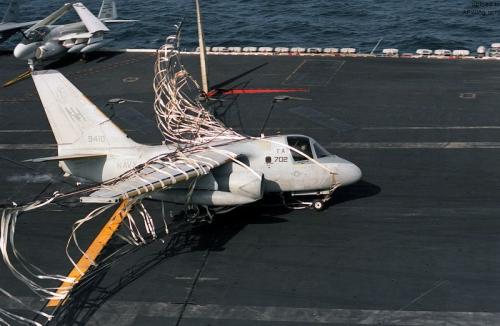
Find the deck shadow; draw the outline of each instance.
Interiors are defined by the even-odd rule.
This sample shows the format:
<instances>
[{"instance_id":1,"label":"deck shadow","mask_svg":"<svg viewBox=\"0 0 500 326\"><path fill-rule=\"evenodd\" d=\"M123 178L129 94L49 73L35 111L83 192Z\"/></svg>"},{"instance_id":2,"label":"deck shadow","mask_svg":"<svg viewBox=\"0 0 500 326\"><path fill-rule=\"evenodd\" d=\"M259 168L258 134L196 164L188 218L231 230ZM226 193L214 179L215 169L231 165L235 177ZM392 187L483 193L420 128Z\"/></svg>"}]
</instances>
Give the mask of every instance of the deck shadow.
<instances>
[{"instance_id":1,"label":"deck shadow","mask_svg":"<svg viewBox=\"0 0 500 326\"><path fill-rule=\"evenodd\" d=\"M216 91L219 90L224 87L229 85L234 82L258 70L267 65L268 65L268 61L264 63L260 64L248 70L230 78L226 79L226 80L212 86L211 88ZM233 86L229 89L234 88Z\"/></svg>"},{"instance_id":2,"label":"deck shadow","mask_svg":"<svg viewBox=\"0 0 500 326\"><path fill-rule=\"evenodd\" d=\"M364 180L361 181L349 186L338 188L340 189L336 190L331 200L327 203L326 208L345 202L378 195L382 190L379 186Z\"/></svg>"},{"instance_id":3,"label":"deck shadow","mask_svg":"<svg viewBox=\"0 0 500 326\"><path fill-rule=\"evenodd\" d=\"M172 257L197 251L223 251L225 244L243 229L247 224L260 224L283 223L285 219L270 215L266 216L254 216L259 210L245 209L245 214L237 210L227 214L219 216L212 224L205 224L194 226L184 221L176 221L170 227L170 235L163 234L159 235L166 240L166 244L158 249L154 248L153 254L147 248L130 246L114 239L103 255L108 256L114 251L121 252L111 260L100 263L101 266L87 275L72 292L66 303L52 312L54 316L48 325L84 325L90 322L95 313L109 300L121 291ZM112 273L120 277L111 280L106 277ZM134 254L141 257L129 259ZM141 252L142 248L149 252Z\"/></svg>"},{"instance_id":4,"label":"deck shadow","mask_svg":"<svg viewBox=\"0 0 500 326\"><path fill-rule=\"evenodd\" d=\"M164 233L159 232L159 238L165 240L165 245L159 245L158 240L145 246L137 247L127 244L116 237L105 250L103 257L107 257L115 251L114 258L102 261L99 266L85 277L74 290L66 303L52 312L54 316L49 325L63 324L84 325L91 321L92 317L111 299L125 288L146 275L151 271L173 257L198 251L224 251L227 243L248 225L286 223L287 219L279 216L289 214L292 210L280 204L279 196L272 196L261 202L239 208L229 213L217 216L211 224L192 225L186 222L181 215L176 215L173 222L169 226L170 232L168 236ZM376 195L381 191L380 187L366 181L361 181L354 185L339 189L332 198L328 206L332 206L343 202Z\"/></svg>"},{"instance_id":5,"label":"deck shadow","mask_svg":"<svg viewBox=\"0 0 500 326\"><path fill-rule=\"evenodd\" d=\"M98 63L106 61L115 57L121 54L117 52L92 52L85 55L83 58L81 54L66 54L62 57L53 61L46 63L43 67L44 70L55 69L60 69L74 64L80 61L84 62L85 64L93 62Z\"/></svg>"}]
</instances>

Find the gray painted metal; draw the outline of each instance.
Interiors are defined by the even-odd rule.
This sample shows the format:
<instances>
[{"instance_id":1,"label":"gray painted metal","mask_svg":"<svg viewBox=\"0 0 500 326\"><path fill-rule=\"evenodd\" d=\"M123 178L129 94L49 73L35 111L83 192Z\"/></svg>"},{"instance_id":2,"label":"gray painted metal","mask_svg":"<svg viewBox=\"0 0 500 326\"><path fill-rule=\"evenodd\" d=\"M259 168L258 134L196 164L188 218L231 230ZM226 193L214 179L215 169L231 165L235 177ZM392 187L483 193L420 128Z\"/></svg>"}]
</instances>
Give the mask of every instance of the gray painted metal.
<instances>
[{"instance_id":1,"label":"gray painted metal","mask_svg":"<svg viewBox=\"0 0 500 326\"><path fill-rule=\"evenodd\" d=\"M100 49L109 43L110 40L104 40L104 33L108 32L109 28L104 24L107 22L129 22L115 20L116 16L116 6L113 0L103 0L98 18L92 13L80 2L72 4L68 3L52 13L48 16L31 27L25 32L26 38L16 45L14 52L14 56L19 59L28 60L32 67L43 61L59 58L68 53L89 53ZM62 25L56 25L57 20L67 13L71 8L75 9L81 21Z\"/></svg>"}]
</instances>

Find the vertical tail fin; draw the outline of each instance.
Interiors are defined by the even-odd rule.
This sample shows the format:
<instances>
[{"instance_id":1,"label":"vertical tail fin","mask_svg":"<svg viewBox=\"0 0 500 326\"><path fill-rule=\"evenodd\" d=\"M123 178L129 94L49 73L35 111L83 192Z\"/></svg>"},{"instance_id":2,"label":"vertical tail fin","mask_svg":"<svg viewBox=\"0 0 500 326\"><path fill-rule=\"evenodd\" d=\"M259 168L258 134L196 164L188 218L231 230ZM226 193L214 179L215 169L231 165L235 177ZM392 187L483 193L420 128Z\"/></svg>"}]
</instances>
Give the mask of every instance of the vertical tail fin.
<instances>
[{"instance_id":1,"label":"vertical tail fin","mask_svg":"<svg viewBox=\"0 0 500 326\"><path fill-rule=\"evenodd\" d=\"M126 147L137 146L137 143L132 140L104 114L83 94L69 81L60 73L54 70L48 70L46 71L33 71L33 78L34 82L56 140L59 146L63 145L68 149L108 149L120 147Z\"/></svg>"},{"instance_id":2,"label":"vertical tail fin","mask_svg":"<svg viewBox=\"0 0 500 326\"><path fill-rule=\"evenodd\" d=\"M114 0L103 0L98 16L99 19L104 20L113 20L117 18L118 17L117 12L116 5Z\"/></svg>"},{"instance_id":3,"label":"vertical tail fin","mask_svg":"<svg viewBox=\"0 0 500 326\"><path fill-rule=\"evenodd\" d=\"M18 16L19 16L19 5L18 0L11 0L9 4L2 20L2 23L9 22L14 22L16 21Z\"/></svg>"}]
</instances>

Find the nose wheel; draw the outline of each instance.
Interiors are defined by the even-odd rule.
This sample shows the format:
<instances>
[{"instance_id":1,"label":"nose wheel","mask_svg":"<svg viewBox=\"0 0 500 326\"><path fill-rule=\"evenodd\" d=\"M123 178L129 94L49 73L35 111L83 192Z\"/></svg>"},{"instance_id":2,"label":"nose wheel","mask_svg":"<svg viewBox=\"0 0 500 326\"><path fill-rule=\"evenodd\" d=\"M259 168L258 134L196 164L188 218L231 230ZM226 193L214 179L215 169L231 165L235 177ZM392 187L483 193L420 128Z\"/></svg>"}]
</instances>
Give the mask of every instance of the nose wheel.
<instances>
[{"instance_id":1,"label":"nose wheel","mask_svg":"<svg viewBox=\"0 0 500 326\"><path fill-rule=\"evenodd\" d=\"M320 211L324 209L325 203L322 199L317 199L313 201L312 206L316 211Z\"/></svg>"},{"instance_id":2,"label":"nose wheel","mask_svg":"<svg viewBox=\"0 0 500 326\"><path fill-rule=\"evenodd\" d=\"M322 198L318 198L313 201L311 205L314 210L319 211L323 210L325 206L326 202L328 202L331 198L333 194L333 192L341 185L339 184L334 184L330 189L327 195Z\"/></svg>"}]
</instances>

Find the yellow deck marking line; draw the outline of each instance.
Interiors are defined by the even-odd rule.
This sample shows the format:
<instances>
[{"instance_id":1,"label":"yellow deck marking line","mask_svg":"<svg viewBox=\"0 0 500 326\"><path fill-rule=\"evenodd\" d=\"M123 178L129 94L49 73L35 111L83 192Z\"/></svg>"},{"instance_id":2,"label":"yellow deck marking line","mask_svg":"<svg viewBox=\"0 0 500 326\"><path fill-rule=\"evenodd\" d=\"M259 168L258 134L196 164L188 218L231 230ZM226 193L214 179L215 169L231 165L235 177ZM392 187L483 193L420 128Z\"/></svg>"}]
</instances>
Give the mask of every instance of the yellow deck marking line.
<instances>
[{"instance_id":1,"label":"yellow deck marking line","mask_svg":"<svg viewBox=\"0 0 500 326\"><path fill-rule=\"evenodd\" d=\"M63 282L60 286L57 291L58 294L63 294L68 292L74 284L76 284L85 274L89 268L93 265L95 260L117 230L124 218L127 216L128 210L127 205L129 200L123 200L104 227L101 230L97 236L90 245L83 256L80 259L77 264L69 274L68 279L74 279L74 283L68 282ZM66 300L67 298L62 299L52 299L48 302L47 307L56 307L60 304L62 300Z\"/></svg>"},{"instance_id":2,"label":"yellow deck marking line","mask_svg":"<svg viewBox=\"0 0 500 326\"><path fill-rule=\"evenodd\" d=\"M18 82L28 78L31 77L31 70L27 70L16 77L8 81L3 84L3 87L7 87L12 85Z\"/></svg>"}]
</instances>

